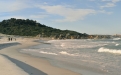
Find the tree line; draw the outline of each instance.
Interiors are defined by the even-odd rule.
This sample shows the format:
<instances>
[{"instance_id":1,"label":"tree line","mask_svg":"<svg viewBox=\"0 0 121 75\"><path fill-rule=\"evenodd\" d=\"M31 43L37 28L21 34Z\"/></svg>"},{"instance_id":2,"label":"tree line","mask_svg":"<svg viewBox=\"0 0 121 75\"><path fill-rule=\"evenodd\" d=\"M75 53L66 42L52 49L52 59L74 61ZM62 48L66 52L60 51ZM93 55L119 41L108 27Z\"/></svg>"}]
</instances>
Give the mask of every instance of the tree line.
<instances>
[{"instance_id":1,"label":"tree line","mask_svg":"<svg viewBox=\"0 0 121 75\"><path fill-rule=\"evenodd\" d=\"M27 19L20 19L13 18L5 20L4 20L0 22L0 33L11 35L27 36L32 36L47 37L51 37L56 39L60 38L58 39L66 39L64 38L69 39L74 39L87 38L88 36L88 34L84 33L80 33L75 31L67 30L62 30L50 27L43 24L37 22L33 20Z\"/></svg>"}]
</instances>

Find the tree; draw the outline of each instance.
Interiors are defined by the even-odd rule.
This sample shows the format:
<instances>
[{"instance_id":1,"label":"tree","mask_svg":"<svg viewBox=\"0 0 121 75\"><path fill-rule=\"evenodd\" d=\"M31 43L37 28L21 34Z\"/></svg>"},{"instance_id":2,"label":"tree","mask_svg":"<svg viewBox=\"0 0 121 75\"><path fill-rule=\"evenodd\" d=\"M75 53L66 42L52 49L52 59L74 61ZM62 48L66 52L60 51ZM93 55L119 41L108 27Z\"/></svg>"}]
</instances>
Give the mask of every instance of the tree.
<instances>
[{"instance_id":1,"label":"tree","mask_svg":"<svg viewBox=\"0 0 121 75\"><path fill-rule=\"evenodd\" d=\"M40 34L44 37L53 37L60 38L58 37L62 38L66 38L70 39L72 35L73 38L77 38L78 35L78 38L82 36L84 37L88 37L88 34L84 33L84 34L74 31L68 30L62 30L50 27L43 24L37 22L33 20L25 19L27 20L21 19L20 19L10 18L12 19L4 20L1 22L0 23L0 33L2 33L12 35L28 36L38 36L36 35Z\"/></svg>"}]
</instances>

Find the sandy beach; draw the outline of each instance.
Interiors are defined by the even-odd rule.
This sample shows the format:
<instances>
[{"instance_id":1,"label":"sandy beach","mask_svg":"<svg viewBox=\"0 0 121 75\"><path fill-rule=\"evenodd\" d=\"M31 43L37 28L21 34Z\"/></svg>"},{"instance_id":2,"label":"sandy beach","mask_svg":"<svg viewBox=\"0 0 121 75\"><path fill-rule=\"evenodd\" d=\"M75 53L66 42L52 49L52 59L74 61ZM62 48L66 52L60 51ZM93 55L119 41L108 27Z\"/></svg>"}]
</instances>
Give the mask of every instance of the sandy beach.
<instances>
[{"instance_id":1,"label":"sandy beach","mask_svg":"<svg viewBox=\"0 0 121 75\"><path fill-rule=\"evenodd\" d=\"M31 46L39 44L36 42L32 42L36 39L27 38L25 39L17 39L17 42L15 44L9 43L9 45L7 45L7 43L3 45L5 46L0 46L0 74L3 75L80 75L80 74L73 72L69 70L53 66L46 60L42 58L36 57L29 55L18 52L18 49L26 48ZM1 43L0 45L2 45Z\"/></svg>"}]
</instances>

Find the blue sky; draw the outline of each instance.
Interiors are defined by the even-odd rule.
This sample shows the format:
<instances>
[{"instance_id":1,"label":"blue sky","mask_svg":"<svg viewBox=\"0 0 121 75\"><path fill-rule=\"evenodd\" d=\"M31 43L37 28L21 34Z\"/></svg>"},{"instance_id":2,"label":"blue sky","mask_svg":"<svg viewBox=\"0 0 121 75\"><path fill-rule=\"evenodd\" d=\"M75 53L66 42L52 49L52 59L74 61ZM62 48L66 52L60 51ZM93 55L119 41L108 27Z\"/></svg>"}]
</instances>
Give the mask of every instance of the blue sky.
<instances>
[{"instance_id":1,"label":"blue sky","mask_svg":"<svg viewBox=\"0 0 121 75\"><path fill-rule=\"evenodd\" d=\"M66 29L71 30L77 31L81 33L94 34L121 34L121 27L120 29L121 23L121 4L121 0L0 0L0 21L1 21L5 19L15 18L20 19L30 19L35 20L42 24L44 24L48 26L64 30Z\"/></svg>"}]
</instances>

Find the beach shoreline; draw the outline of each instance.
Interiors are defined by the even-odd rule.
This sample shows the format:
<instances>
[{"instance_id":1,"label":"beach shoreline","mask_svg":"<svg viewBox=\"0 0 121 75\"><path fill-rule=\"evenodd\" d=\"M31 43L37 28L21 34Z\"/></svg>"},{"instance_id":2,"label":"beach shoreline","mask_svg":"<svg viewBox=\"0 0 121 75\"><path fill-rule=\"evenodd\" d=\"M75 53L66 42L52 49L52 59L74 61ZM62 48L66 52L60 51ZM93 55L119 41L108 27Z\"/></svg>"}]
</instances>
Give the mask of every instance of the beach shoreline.
<instances>
[{"instance_id":1,"label":"beach shoreline","mask_svg":"<svg viewBox=\"0 0 121 75\"><path fill-rule=\"evenodd\" d=\"M30 38L27 38L23 39L18 40L17 38L17 40L20 44L21 45L17 45L5 48L0 50L0 54L11 61L11 62L15 63L18 67L22 68L26 73L36 75L41 75L39 74L44 75L80 75L80 74L73 72L69 70L57 67L54 66L49 63L49 61L47 61L47 60L43 58L37 57L30 55L22 53L19 52L18 49L21 49L30 47L34 45L41 44L37 42L33 42L37 39ZM24 67L25 65L26 67L26 68ZM30 69L30 70L27 69L31 68Z\"/></svg>"}]
</instances>

